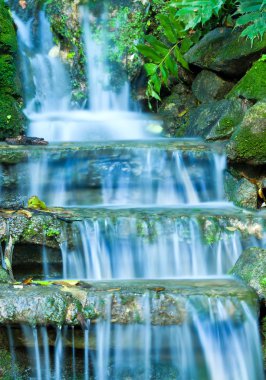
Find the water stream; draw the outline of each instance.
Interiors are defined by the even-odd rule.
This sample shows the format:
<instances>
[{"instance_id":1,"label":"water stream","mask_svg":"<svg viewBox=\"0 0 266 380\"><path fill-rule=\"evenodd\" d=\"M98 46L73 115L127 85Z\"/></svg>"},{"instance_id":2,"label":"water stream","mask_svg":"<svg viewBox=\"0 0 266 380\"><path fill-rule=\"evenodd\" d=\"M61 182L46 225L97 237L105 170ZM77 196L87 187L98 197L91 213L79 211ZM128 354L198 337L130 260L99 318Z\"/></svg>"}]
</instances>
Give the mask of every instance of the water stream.
<instances>
[{"instance_id":1,"label":"water stream","mask_svg":"<svg viewBox=\"0 0 266 380\"><path fill-rule=\"evenodd\" d=\"M88 80L88 100L79 106L72 102L70 76L59 47L55 45L49 22L44 9L36 15L29 11L25 17L15 1L10 1L14 20L17 26L25 95L25 113L29 121L29 135L43 137L52 143L46 148L29 149L28 160L16 164L8 174L12 180L12 189L4 183L5 167L1 168L2 193L13 191L27 197L35 194L49 205L76 208L76 213L90 213L61 232L69 237L62 244L63 277L93 280L145 278L149 279L190 277L194 279L205 276L226 274L246 247L263 245L265 238L264 230L259 240L255 234L247 236L220 222L203 226L201 217L215 209L228 208L224 194L223 175L226 165L226 156L214 147L202 145L202 141L156 139L148 134L149 127L160 122L138 111L130 98L130 86L125 80L119 90L112 87L110 76L111 70L105 56L109 30L102 27L108 17L108 7L98 19L84 6L80 8L80 21L82 28ZM79 379L90 380L168 379L191 380L263 380L263 369L255 306L237 297L213 297L199 294L183 298L184 309L180 316L180 323L157 325L150 319L156 299L147 292L141 297L146 319L132 324L117 324L112 322L111 297L105 298L106 319L93 324L86 320L84 331L75 327L58 326L55 330L46 326L22 326L20 331L8 327L7 333L12 360L27 363L27 378L39 380ZM198 214L171 217L171 209L194 207ZM45 277L50 276L45 246L42 255ZM144 218L136 216L137 209L149 211ZM123 206L128 211L128 216L118 214ZM106 213L107 206L112 206L113 217ZM164 216L153 210L160 207L164 210ZM99 30L96 39L93 32L95 28ZM217 220L223 214L219 210ZM209 233L213 227L216 234Z\"/></svg>"}]
</instances>

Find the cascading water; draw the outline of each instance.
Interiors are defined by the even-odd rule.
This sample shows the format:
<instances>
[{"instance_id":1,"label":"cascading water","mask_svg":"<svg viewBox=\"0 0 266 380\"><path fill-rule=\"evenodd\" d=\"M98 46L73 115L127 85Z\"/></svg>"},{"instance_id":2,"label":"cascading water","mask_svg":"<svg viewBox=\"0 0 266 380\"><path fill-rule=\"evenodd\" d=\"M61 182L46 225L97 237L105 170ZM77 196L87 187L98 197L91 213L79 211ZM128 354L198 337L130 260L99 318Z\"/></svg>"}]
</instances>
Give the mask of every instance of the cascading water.
<instances>
[{"instance_id":1,"label":"cascading water","mask_svg":"<svg viewBox=\"0 0 266 380\"><path fill-rule=\"evenodd\" d=\"M28 134L32 136L42 137L49 141L71 141L123 139L139 139L148 134L144 130L154 123L160 124L159 121L152 121L143 114L131 111L129 92L129 86L126 79L120 90L112 91L110 83L110 70L103 55L106 33L104 29L94 40L90 23L94 23L98 20L90 13L88 7L80 7L80 16L84 37L84 41L87 65L89 105L89 109L80 109L71 104L71 86L67 69L60 56L60 47L54 45L50 25L44 11L40 12L36 31L36 21L33 26L33 18L29 17L24 21L14 10L13 17L18 29L18 33L24 79L24 89L26 105L25 113L29 120Z\"/></svg>"},{"instance_id":2,"label":"cascading water","mask_svg":"<svg viewBox=\"0 0 266 380\"><path fill-rule=\"evenodd\" d=\"M14 191L28 196L36 194L50 206L70 206L81 207L77 213L92 212L61 233L69 236L61 245L63 257L63 278L68 279L74 277L93 280L119 278L175 278L190 275L195 280L197 276L221 275L227 273L239 256L243 248L261 244L255 237L246 238L238 229L221 222L204 225L198 214L206 215L214 208L225 208L229 205L224 203L223 174L226 164L225 156L206 146L198 148L202 142L185 140L170 149L171 142L166 139L134 142L122 141L105 145L106 140L118 140L143 139L150 124L159 123L133 110L128 84L125 80L119 90L112 88L110 76L111 70L105 57L107 34L102 25L106 24L107 10L97 19L85 6L80 9L80 20L82 27L88 79L88 99L82 110L71 102L71 87L67 68L61 57L60 47L54 45L49 23L44 11L39 12L37 19L31 14L22 17L17 2L10 1L13 5L13 15L18 31L25 90L26 115L29 120L29 134L45 138L51 142L85 141L85 144L60 144L29 150L29 162L22 161L12 168L13 183L20 183ZM263 380L263 373L259 339L254 306L250 306L248 294L244 299L233 297L228 289L228 297L212 296L214 290L204 283L208 295L201 295L201 289L196 286L193 295L183 296L174 294L168 316L179 311L178 322L165 319L161 326L153 317L154 307L168 297L163 287L155 288L156 297L150 297L150 290L140 297L145 320L140 320L139 305L135 304L133 324L117 324L113 319L111 307L128 303L126 295L115 303L110 294L120 289L111 289L102 303L107 318L92 322L77 314L85 330L74 327L58 326L55 331L45 327L22 326L23 336L16 340L12 328L7 328L12 362L28 360L28 377L39 380L79 379L90 380L122 379L239 380ZM170 211L184 205L193 206L198 212L170 218ZM116 216L105 216L106 208L99 208L95 217L91 205L113 205ZM133 206L141 207L145 211L144 204L151 211L144 218L137 218ZM50 276L47 260L48 255L44 247L42 253L45 277ZM82 304L82 291L77 288L78 301L68 313L74 312ZM120 216L118 206L127 206L128 215ZM172 207L163 209L166 215L162 217L157 208L167 205ZM89 142L104 140L103 147ZM208 228L216 230L209 239ZM25 345L29 350L29 355L25 355ZM5 167L0 176L5 177ZM84 283L88 289L91 283ZM219 211L218 219L224 212Z\"/></svg>"},{"instance_id":3,"label":"cascading water","mask_svg":"<svg viewBox=\"0 0 266 380\"><path fill-rule=\"evenodd\" d=\"M254 246L264 246L266 237L259 239L251 235L247 238L246 233L241 234L238 230L229 234L226 225L223 229L224 220L220 223L215 219L210 218L205 221L192 210L191 215L185 215L177 212L170 217L166 211L162 212L155 209L151 212L140 211L136 212L128 210L129 215L119 216L102 209L97 217L93 216L82 222L75 222L66 232L69 242L62 243L63 278L80 278L94 280L116 278L121 279L148 278L168 278L191 277L214 275L223 275L227 273L237 260L244 249ZM234 211L229 209L229 213Z\"/></svg>"},{"instance_id":4,"label":"cascading water","mask_svg":"<svg viewBox=\"0 0 266 380\"><path fill-rule=\"evenodd\" d=\"M43 327L39 329L22 326L24 338L31 354L31 375L36 380L83 379L98 379L102 380L111 379L123 380L128 379L150 379L215 380L263 380L263 372L256 321L256 316L248 304L235 298L192 296L185 298L176 297L176 301L184 303L184 315L180 315L180 323L166 326L159 326L151 323L150 309L157 300L150 301L149 293L142 295L142 302L145 313L145 320L141 323L125 325L111 323L110 304L106 303L105 307L109 310L107 319L98 322L94 325L88 323L86 331L82 332L78 329L70 328L57 329L56 333ZM17 350L13 350L17 357L21 355L18 344L24 339L19 337ZM54 346L53 353L49 343Z\"/></svg>"}]
</instances>

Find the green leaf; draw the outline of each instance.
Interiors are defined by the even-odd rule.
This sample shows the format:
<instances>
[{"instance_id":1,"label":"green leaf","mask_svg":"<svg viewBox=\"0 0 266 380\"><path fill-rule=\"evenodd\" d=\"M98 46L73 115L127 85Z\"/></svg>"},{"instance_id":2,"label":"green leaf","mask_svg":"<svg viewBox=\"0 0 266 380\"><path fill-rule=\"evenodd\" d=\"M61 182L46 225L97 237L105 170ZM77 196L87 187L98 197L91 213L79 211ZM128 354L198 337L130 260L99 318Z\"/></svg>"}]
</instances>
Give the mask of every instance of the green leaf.
<instances>
[{"instance_id":1,"label":"green leaf","mask_svg":"<svg viewBox=\"0 0 266 380\"><path fill-rule=\"evenodd\" d=\"M177 60L181 65L183 67L188 70L189 70L189 66L186 60L185 60L178 47L176 47L175 50L175 56Z\"/></svg>"},{"instance_id":2,"label":"green leaf","mask_svg":"<svg viewBox=\"0 0 266 380\"><path fill-rule=\"evenodd\" d=\"M154 49L146 45L137 45L137 48L142 55L147 58L149 58L155 63L160 63L163 57L157 54L154 50Z\"/></svg>"},{"instance_id":3,"label":"green leaf","mask_svg":"<svg viewBox=\"0 0 266 380\"><path fill-rule=\"evenodd\" d=\"M148 75L150 76L156 73L157 69L158 69L158 65L152 63L148 63L144 65L144 67Z\"/></svg>"}]
</instances>

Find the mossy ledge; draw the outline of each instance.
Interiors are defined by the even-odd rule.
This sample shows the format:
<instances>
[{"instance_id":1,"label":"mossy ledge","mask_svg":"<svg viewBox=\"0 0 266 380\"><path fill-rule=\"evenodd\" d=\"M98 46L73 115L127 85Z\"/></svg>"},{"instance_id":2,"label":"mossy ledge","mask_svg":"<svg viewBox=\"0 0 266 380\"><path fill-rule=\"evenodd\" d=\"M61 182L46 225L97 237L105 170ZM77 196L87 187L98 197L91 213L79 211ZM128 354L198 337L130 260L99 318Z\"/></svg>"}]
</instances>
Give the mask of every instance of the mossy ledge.
<instances>
[{"instance_id":1,"label":"mossy ledge","mask_svg":"<svg viewBox=\"0 0 266 380\"><path fill-rule=\"evenodd\" d=\"M209 298L215 301L217 297L229 297L235 307L231 311L232 317L239 321L239 314L236 306L239 301L243 300L253 306L257 303L256 293L241 282L236 281L232 278L224 280L218 279L194 280L144 280L92 282L73 281L36 282L29 285L2 285L0 297L0 324L5 325L27 324L32 326L43 325L47 326L82 325L88 318L93 323L110 318L111 322L124 324L133 323L145 323L146 308L145 303L148 299L150 303L150 316L152 325L179 325L187 321L189 317L189 307L186 301L191 297L197 296ZM209 313L209 302L203 302L201 313Z\"/></svg>"}]
</instances>

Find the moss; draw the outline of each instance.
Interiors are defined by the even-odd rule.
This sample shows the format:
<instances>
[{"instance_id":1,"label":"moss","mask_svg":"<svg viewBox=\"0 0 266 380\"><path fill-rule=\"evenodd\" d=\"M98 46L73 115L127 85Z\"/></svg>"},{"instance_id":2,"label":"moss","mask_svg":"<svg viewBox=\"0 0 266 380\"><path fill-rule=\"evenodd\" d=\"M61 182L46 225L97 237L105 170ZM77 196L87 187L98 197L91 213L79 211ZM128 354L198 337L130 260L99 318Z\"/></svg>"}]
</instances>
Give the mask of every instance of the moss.
<instances>
[{"instance_id":1,"label":"moss","mask_svg":"<svg viewBox=\"0 0 266 380\"><path fill-rule=\"evenodd\" d=\"M3 54L5 55L0 55L0 84L1 92L6 93L12 94L16 94L17 92L16 79L16 69L14 61L14 59L11 55Z\"/></svg>"},{"instance_id":2,"label":"moss","mask_svg":"<svg viewBox=\"0 0 266 380\"><path fill-rule=\"evenodd\" d=\"M266 102L259 102L248 111L245 116L243 121L236 130L232 136L230 143L227 148L227 152L230 159L238 161L242 161L247 162L254 164L266 164Z\"/></svg>"},{"instance_id":3,"label":"moss","mask_svg":"<svg viewBox=\"0 0 266 380\"><path fill-rule=\"evenodd\" d=\"M266 98L266 61L262 60L257 61L241 80L235 85L228 95L228 97L242 96L248 99L257 100L261 100Z\"/></svg>"},{"instance_id":4,"label":"moss","mask_svg":"<svg viewBox=\"0 0 266 380\"><path fill-rule=\"evenodd\" d=\"M15 137L22 133L22 127L24 119L22 115L21 111L15 99L11 96L7 94L0 93L0 141L8 137Z\"/></svg>"},{"instance_id":5,"label":"moss","mask_svg":"<svg viewBox=\"0 0 266 380\"><path fill-rule=\"evenodd\" d=\"M17 50L17 43L16 34L11 16L10 15L7 7L4 2L4 0L0 0L0 51L6 53L15 53Z\"/></svg>"},{"instance_id":6,"label":"moss","mask_svg":"<svg viewBox=\"0 0 266 380\"><path fill-rule=\"evenodd\" d=\"M12 357L10 353L4 349L2 348L1 347L0 354L0 378L3 380L12 380L15 378L18 380L22 379L22 378L19 373L20 371L18 367L17 363L13 363Z\"/></svg>"}]
</instances>

